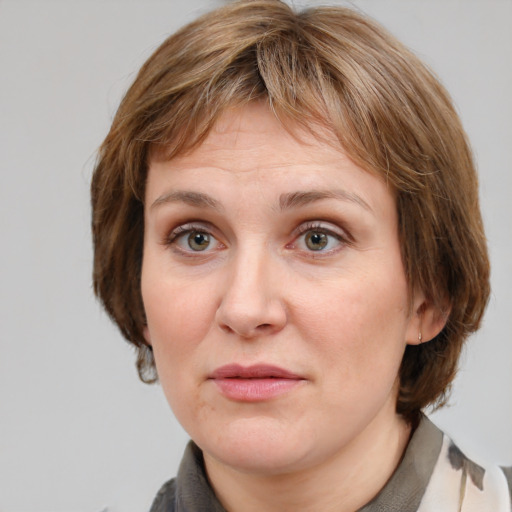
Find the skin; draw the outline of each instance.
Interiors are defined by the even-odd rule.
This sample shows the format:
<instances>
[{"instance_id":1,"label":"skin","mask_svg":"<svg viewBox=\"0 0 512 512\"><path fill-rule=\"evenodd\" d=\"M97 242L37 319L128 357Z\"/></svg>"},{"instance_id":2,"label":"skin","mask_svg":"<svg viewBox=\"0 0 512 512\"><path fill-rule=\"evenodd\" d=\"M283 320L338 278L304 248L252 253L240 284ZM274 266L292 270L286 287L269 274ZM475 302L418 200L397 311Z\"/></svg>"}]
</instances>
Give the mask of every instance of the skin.
<instances>
[{"instance_id":1,"label":"skin","mask_svg":"<svg viewBox=\"0 0 512 512\"><path fill-rule=\"evenodd\" d=\"M225 113L202 145L187 154L166 162L155 157L150 162L146 193L144 247L141 286L147 318L146 340L152 345L161 384L171 408L187 432L204 452L207 473L219 499L228 511L317 510L353 511L367 503L382 488L398 464L409 439L410 428L395 411L400 363L407 343L417 343L420 329L425 342L441 330L421 292L414 295L411 310L398 239L396 206L393 194L382 179L358 167L341 150L298 130L299 138L287 132L263 103L257 103ZM214 370L231 362L246 366L258 363L274 364L302 377L299 383L286 392L263 401L249 402L228 399L210 377ZM327 246L310 245L320 237ZM197 251L197 239L207 248Z\"/></svg>"}]
</instances>

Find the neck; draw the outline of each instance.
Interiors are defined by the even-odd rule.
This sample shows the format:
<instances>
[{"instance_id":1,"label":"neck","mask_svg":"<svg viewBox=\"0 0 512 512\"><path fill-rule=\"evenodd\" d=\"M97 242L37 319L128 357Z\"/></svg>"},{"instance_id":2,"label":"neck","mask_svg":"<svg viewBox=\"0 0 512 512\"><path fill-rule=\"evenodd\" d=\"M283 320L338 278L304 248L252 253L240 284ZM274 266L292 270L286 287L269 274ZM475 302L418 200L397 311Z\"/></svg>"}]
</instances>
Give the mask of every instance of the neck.
<instances>
[{"instance_id":1,"label":"neck","mask_svg":"<svg viewBox=\"0 0 512 512\"><path fill-rule=\"evenodd\" d=\"M373 499L384 486L399 464L410 437L410 426L398 415L379 414L352 442L341 451L316 466L289 473L267 475L244 473L223 464L205 454L206 471L217 496L228 512L254 512L264 510L270 512L311 512L321 510L327 512L354 512Z\"/></svg>"}]
</instances>

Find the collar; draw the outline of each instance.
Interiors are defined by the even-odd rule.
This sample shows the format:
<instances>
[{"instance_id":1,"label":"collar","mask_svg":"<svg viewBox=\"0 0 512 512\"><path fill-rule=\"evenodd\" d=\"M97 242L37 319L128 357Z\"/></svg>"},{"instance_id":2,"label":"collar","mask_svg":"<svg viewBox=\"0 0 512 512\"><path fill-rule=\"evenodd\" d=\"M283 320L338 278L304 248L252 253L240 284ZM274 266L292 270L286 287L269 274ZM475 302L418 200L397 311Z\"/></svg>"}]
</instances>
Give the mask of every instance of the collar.
<instances>
[{"instance_id":1,"label":"collar","mask_svg":"<svg viewBox=\"0 0 512 512\"><path fill-rule=\"evenodd\" d=\"M359 512L413 512L417 511L430 479L440 452L443 440L443 434L426 416L422 416L418 426L413 434L400 464L386 485L372 501L362 508ZM213 512L226 512L216 497L209 483L204 467L204 460L201 450L191 441L187 446L178 473L175 483L176 487L176 510L180 512L195 512L207 510Z\"/></svg>"}]
</instances>

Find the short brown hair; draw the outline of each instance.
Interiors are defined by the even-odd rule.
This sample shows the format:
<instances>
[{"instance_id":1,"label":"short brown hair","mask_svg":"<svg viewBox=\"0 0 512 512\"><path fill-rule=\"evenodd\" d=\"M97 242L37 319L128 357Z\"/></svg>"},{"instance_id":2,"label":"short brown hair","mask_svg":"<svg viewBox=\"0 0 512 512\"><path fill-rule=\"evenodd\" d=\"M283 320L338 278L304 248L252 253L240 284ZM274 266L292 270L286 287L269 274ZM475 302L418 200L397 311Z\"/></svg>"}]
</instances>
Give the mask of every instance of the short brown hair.
<instances>
[{"instance_id":1,"label":"short brown hair","mask_svg":"<svg viewBox=\"0 0 512 512\"><path fill-rule=\"evenodd\" d=\"M264 99L277 116L313 130L319 123L334 132L346 153L363 168L384 177L396 192L402 257L410 291L420 289L448 320L442 332L428 343L407 347L401 366L397 411L410 419L428 404L441 404L454 377L462 345L467 336L478 328L489 296L489 265L478 201L477 179L471 153L463 128L445 89L420 60L374 21L345 7L319 7L296 12L280 0L244 0L235 2L203 16L167 39L148 59L122 101L109 133L100 149L92 181L92 195L94 254L94 290L126 339L138 348L137 366L141 379L148 382L156 379L153 355L144 338L145 315L140 289L143 237L144 194L149 156L156 148L170 159L200 144L225 109Z\"/></svg>"}]
</instances>

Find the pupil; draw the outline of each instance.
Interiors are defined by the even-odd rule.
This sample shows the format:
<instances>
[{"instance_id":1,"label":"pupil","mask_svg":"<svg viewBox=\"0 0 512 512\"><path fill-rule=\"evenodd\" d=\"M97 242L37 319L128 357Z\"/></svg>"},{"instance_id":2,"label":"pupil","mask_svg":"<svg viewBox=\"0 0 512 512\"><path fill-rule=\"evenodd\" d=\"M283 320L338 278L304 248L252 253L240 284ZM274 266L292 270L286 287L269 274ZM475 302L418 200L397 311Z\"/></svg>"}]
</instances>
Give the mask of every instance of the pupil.
<instances>
[{"instance_id":1,"label":"pupil","mask_svg":"<svg viewBox=\"0 0 512 512\"><path fill-rule=\"evenodd\" d=\"M328 241L326 233L316 232L312 232L307 235L306 240L306 244L309 249L318 251L322 249L326 246Z\"/></svg>"},{"instance_id":2,"label":"pupil","mask_svg":"<svg viewBox=\"0 0 512 512\"><path fill-rule=\"evenodd\" d=\"M194 250L199 251L205 250L208 246L210 241L208 234L204 233L195 232L190 234L188 238L188 242L190 247Z\"/></svg>"}]
</instances>

